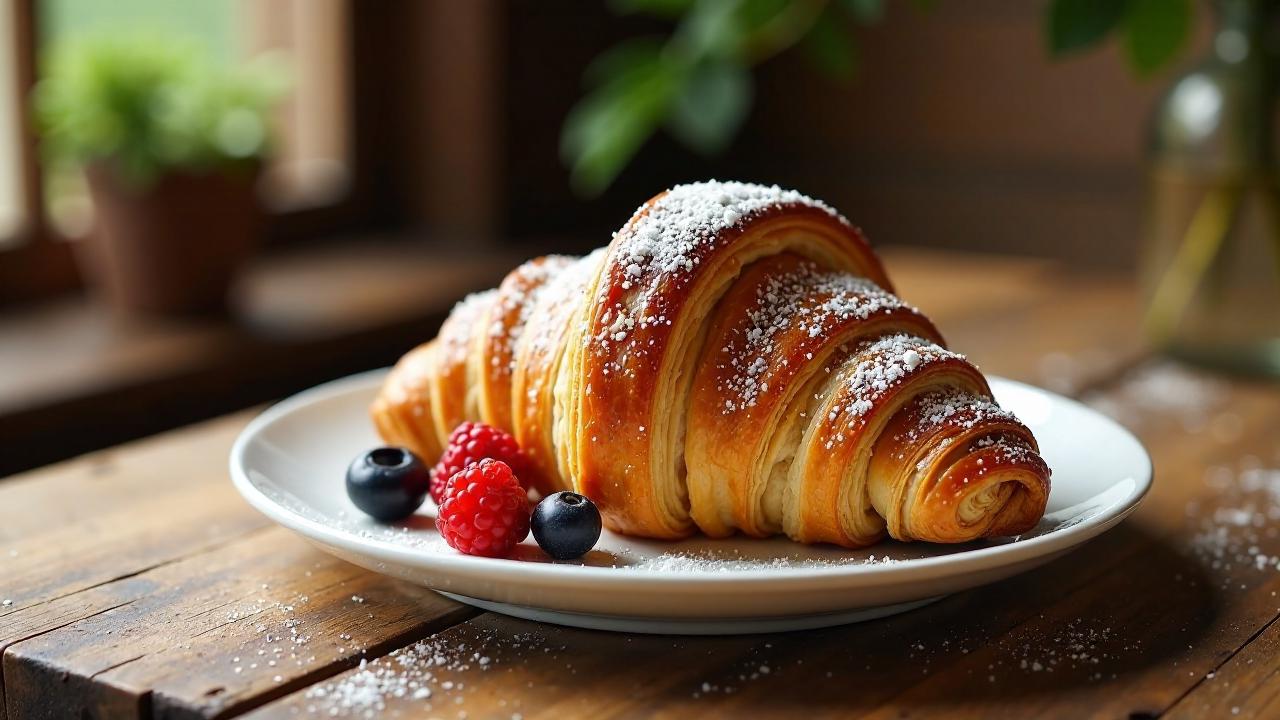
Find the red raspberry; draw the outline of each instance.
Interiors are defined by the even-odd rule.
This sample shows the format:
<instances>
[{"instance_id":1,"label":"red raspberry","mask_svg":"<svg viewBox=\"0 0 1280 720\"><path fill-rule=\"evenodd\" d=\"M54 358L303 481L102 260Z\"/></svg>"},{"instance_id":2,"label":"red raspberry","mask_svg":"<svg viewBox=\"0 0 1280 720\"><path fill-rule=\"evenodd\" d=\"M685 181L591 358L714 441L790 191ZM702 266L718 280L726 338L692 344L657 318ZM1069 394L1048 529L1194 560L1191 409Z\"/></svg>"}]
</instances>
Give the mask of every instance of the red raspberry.
<instances>
[{"instance_id":1,"label":"red raspberry","mask_svg":"<svg viewBox=\"0 0 1280 720\"><path fill-rule=\"evenodd\" d=\"M438 507L446 497L446 485L453 475L470 465L486 458L501 460L511 468L518 479L524 476L529 463L527 458L511 435L497 428L480 423L464 422L457 427L450 436L443 454L433 470L429 491L432 499Z\"/></svg>"},{"instance_id":2,"label":"red raspberry","mask_svg":"<svg viewBox=\"0 0 1280 720\"><path fill-rule=\"evenodd\" d=\"M438 510L436 525L444 540L452 547L465 554L492 557L507 556L517 544L528 536L530 524L530 511L527 495L506 463L492 459L483 459L479 463L469 466L455 474L449 481L445 500Z\"/></svg>"}]
</instances>

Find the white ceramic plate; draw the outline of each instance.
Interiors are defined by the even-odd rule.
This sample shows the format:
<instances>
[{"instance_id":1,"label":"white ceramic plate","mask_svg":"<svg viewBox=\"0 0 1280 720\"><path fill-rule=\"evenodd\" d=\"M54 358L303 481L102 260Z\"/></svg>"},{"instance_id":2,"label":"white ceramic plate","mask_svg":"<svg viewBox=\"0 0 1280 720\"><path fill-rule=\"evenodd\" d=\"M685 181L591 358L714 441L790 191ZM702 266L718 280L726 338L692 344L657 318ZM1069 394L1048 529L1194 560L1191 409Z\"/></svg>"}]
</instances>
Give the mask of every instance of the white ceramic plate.
<instances>
[{"instance_id":1,"label":"white ceramic plate","mask_svg":"<svg viewBox=\"0 0 1280 720\"><path fill-rule=\"evenodd\" d=\"M446 546L433 528L434 506L428 501L415 517L393 526L380 525L360 513L345 496L344 472L352 457L379 444L366 411L386 371L376 371L339 380L308 390L267 410L245 429L231 450L230 467L235 486L255 508L329 552L358 565L430 587L466 603L511 615L573 626L637 632L716 634L813 628L879 617L922 605L941 596L996 581L1048 562L1112 527L1132 511L1151 485L1151 463L1139 441L1112 420L1072 400L1020 383L991 377L996 398L1031 427L1054 474L1047 515L1035 530L1018 538L956 546L886 543L860 551L798 545L782 539L692 539L675 543L640 540L605 532L598 545L582 562L550 563L530 537L509 560L464 556Z\"/></svg>"}]
</instances>

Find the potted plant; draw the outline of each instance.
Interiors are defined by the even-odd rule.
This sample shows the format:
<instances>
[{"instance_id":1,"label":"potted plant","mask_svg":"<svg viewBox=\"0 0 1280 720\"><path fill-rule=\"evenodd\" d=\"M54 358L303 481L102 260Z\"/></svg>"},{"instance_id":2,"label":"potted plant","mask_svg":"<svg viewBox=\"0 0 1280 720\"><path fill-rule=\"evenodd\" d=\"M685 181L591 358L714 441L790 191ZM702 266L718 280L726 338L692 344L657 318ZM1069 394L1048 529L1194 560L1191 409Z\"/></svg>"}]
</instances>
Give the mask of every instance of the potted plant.
<instances>
[{"instance_id":1,"label":"potted plant","mask_svg":"<svg viewBox=\"0 0 1280 720\"><path fill-rule=\"evenodd\" d=\"M280 89L277 76L264 67L215 68L192 46L149 36L145 38L84 38L58 46L48 59L45 76L35 90L34 105L48 173L72 167L83 173L94 208L94 224L77 251L86 277L116 310L129 314L188 314L224 311L231 282L251 250L262 223L254 185L270 143L267 114Z\"/></svg>"}]
</instances>

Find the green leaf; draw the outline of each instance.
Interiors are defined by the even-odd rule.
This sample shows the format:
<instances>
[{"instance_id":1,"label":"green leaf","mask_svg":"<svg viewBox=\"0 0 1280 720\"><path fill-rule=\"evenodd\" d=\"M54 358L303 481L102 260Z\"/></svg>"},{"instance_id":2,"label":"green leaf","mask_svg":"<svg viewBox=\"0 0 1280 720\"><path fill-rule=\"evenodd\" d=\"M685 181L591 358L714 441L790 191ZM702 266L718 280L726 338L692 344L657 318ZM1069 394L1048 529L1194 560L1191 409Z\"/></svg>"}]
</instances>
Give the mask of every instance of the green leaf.
<instances>
[{"instance_id":1,"label":"green leaf","mask_svg":"<svg viewBox=\"0 0 1280 720\"><path fill-rule=\"evenodd\" d=\"M749 30L742 16L740 3L736 0L699 0L680 24L673 41L684 57L693 58L735 58L742 50Z\"/></svg>"},{"instance_id":2,"label":"green leaf","mask_svg":"<svg viewBox=\"0 0 1280 720\"><path fill-rule=\"evenodd\" d=\"M650 71L653 65L659 62L663 47L663 39L655 37L641 37L624 41L604 51L590 62L584 71L583 80L589 86L600 86L633 73L642 73Z\"/></svg>"},{"instance_id":3,"label":"green leaf","mask_svg":"<svg viewBox=\"0 0 1280 720\"><path fill-rule=\"evenodd\" d=\"M561 153L571 168L571 182L578 193L595 196L608 187L644 143L657 129L670 108L677 82L677 69L669 63L660 62L646 66L638 66L636 71L617 78L587 95L570 112L564 123L561 138Z\"/></svg>"},{"instance_id":4,"label":"green leaf","mask_svg":"<svg viewBox=\"0 0 1280 720\"><path fill-rule=\"evenodd\" d=\"M1127 0L1053 0L1047 17L1046 34L1051 54L1058 55L1087 48L1102 41L1110 31L1118 25L1125 13Z\"/></svg>"},{"instance_id":5,"label":"green leaf","mask_svg":"<svg viewBox=\"0 0 1280 720\"><path fill-rule=\"evenodd\" d=\"M792 10L796 0L734 0L727 5L737 5L735 12L739 22L747 32L753 32L776 20L780 14ZM717 0L704 0L709 3L715 3ZM718 0L722 4L727 4L722 0Z\"/></svg>"},{"instance_id":6,"label":"green leaf","mask_svg":"<svg viewBox=\"0 0 1280 720\"><path fill-rule=\"evenodd\" d=\"M1192 5L1189 0L1130 0L1124 17L1123 38L1125 51L1131 65L1139 75L1149 75L1170 61L1182 48L1187 41L1191 24Z\"/></svg>"},{"instance_id":7,"label":"green leaf","mask_svg":"<svg viewBox=\"0 0 1280 720\"><path fill-rule=\"evenodd\" d=\"M875 24L882 20L884 15L884 5L883 0L843 0L843 4L848 12L858 22L864 24Z\"/></svg>"},{"instance_id":8,"label":"green leaf","mask_svg":"<svg viewBox=\"0 0 1280 720\"><path fill-rule=\"evenodd\" d=\"M752 95L752 78L748 69L736 63L720 61L709 61L697 65L688 72L674 101L668 121L668 128L680 140L697 151L706 154L717 153L729 145L747 115Z\"/></svg>"},{"instance_id":9,"label":"green leaf","mask_svg":"<svg viewBox=\"0 0 1280 720\"><path fill-rule=\"evenodd\" d=\"M852 76L857 67L858 58L853 38L840 21L829 9L820 16L802 41L801 48L807 58L816 68L830 77L843 80Z\"/></svg>"}]
</instances>

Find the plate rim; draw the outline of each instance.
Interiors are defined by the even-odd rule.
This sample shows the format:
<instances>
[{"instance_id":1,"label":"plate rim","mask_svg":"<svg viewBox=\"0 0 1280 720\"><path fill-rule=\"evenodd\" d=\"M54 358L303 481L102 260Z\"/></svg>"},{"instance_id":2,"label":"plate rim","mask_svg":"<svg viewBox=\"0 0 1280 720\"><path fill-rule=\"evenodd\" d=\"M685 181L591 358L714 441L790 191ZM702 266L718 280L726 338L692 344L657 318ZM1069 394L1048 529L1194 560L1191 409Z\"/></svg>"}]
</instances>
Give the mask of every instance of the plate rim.
<instances>
[{"instance_id":1,"label":"plate rim","mask_svg":"<svg viewBox=\"0 0 1280 720\"><path fill-rule=\"evenodd\" d=\"M1142 461L1142 472L1128 478L1136 487L1124 498L1091 520L1029 539L943 555L890 563L747 568L729 571L694 568L643 571L563 563L540 563L427 552L374 538L360 537L304 516L267 495L250 480L245 462L248 447L262 431L308 405L373 383L390 371L390 367L365 371L319 384L275 403L256 416L238 434L229 455L229 468L234 487L251 506L278 524L320 544L347 549L353 546L381 561L408 565L440 573L474 577L501 573L507 581L554 581L562 587L598 587L605 582L615 589L659 585L695 589L721 590L726 586L746 586L756 592L774 590L793 592L799 582L813 589L838 589L858 580L874 585L931 580L1013 565L1072 549L1107 531L1131 514L1147 495L1153 483L1153 466L1149 452L1137 437L1120 423L1076 400L1030 384L989 374L988 380L1048 396L1089 413L1138 450Z\"/></svg>"}]
</instances>

